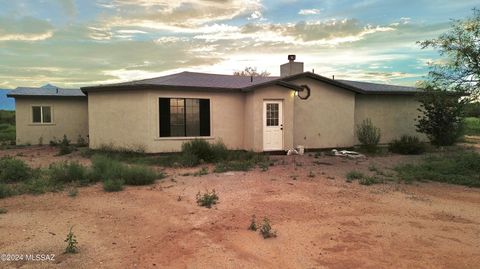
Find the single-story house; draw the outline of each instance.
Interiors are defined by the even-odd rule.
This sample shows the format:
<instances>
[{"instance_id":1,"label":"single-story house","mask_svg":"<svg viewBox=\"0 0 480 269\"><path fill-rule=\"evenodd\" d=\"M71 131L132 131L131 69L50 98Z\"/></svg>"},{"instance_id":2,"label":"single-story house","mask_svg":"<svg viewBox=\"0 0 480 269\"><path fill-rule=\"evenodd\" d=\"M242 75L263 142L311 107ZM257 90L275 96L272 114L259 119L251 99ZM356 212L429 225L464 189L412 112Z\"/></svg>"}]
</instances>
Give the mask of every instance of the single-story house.
<instances>
[{"instance_id":1,"label":"single-story house","mask_svg":"<svg viewBox=\"0 0 480 269\"><path fill-rule=\"evenodd\" d=\"M35 144L61 138L64 134L73 141L79 136L88 137L91 149L107 145L120 148L141 149L149 153L180 151L182 143L197 138L213 141L222 140L228 148L261 151L287 150L302 145L307 149L351 147L358 143L355 134L355 127L368 117L382 132L381 143L387 143L403 134L416 135L415 120L419 104L415 99L416 88L343 80L332 79L310 72L304 72L303 63L295 61L295 57L291 55L288 63L282 65L280 77L252 77L186 72L148 79L114 84L84 87L79 90L55 88L44 89L18 88L10 92L8 96L16 98L17 144Z\"/></svg>"}]
</instances>

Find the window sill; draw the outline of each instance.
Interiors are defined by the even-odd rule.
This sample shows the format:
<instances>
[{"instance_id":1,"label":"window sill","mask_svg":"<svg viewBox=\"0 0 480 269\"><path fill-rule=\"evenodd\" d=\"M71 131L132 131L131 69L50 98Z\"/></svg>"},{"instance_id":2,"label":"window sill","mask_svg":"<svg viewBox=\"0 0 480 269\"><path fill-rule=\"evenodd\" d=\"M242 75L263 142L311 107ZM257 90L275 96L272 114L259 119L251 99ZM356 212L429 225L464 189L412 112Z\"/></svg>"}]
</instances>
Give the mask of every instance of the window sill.
<instances>
[{"instance_id":1,"label":"window sill","mask_svg":"<svg viewBox=\"0 0 480 269\"><path fill-rule=\"evenodd\" d=\"M204 140L211 140L215 139L214 137L210 136L200 136L196 137L157 137L153 140L157 141L180 140L193 140L197 139Z\"/></svg>"},{"instance_id":2,"label":"window sill","mask_svg":"<svg viewBox=\"0 0 480 269\"><path fill-rule=\"evenodd\" d=\"M57 124L54 123L31 123L27 125L31 126L53 126Z\"/></svg>"}]
</instances>

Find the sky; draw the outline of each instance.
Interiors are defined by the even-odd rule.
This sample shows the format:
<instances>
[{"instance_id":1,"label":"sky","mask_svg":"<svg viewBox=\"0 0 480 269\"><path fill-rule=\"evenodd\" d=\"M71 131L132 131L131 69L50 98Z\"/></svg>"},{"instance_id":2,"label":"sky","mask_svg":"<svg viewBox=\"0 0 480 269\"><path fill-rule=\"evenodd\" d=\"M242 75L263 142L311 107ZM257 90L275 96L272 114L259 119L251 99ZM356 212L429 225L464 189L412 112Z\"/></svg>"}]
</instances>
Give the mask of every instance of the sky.
<instances>
[{"instance_id":1,"label":"sky","mask_svg":"<svg viewBox=\"0 0 480 269\"><path fill-rule=\"evenodd\" d=\"M190 71L229 74L249 66L279 76L279 65L287 61L287 54L296 54L298 61L304 62L305 70L329 77L403 85L413 85L424 78L429 64L441 60L437 52L431 49L423 50L415 42L436 37L448 29L452 19L469 17L478 1L462 0L360 0L356 1L338 0L174 0L0 0L0 88L14 88L18 86L39 86L49 83L62 87L77 87L147 78L183 71Z\"/></svg>"}]
</instances>

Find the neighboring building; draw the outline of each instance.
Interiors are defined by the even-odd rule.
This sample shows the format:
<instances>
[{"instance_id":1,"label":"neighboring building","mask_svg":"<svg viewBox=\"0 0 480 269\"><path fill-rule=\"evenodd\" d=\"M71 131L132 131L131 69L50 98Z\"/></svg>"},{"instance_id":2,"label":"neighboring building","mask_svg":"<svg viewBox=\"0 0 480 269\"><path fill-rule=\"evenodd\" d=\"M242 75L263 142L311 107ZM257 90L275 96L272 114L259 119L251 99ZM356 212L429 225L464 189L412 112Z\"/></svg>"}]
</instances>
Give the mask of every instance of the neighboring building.
<instances>
[{"instance_id":1,"label":"neighboring building","mask_svg":"<svg viewBox=\"0 0 480 269\"><path fill-rule=\"evenodd\" d=\"M294 56L289 56L289 63L281 65L281 77L251 77L185 72L149 79L115 84L84 87L80 89L88 98L82 97L78 90L67 93L67 90L59 89L58 94L47 92L33 95L34 89L17 88L8 95L17 99L17 143L35 143L42 135L45 142L54 135L59 138L65 134L70 138L89 133L90 148L98 148L104 144L119 148L142 149L149 153L179 151L183 142L198 138L210 141L221 140L230 148L260 151L286 150L302 144L306 149L350 147L358 143L355 137L355 127L368 117L382 132L381 143L386 143L404 134L416 135L414 120L418 114L418 103L415 99L416 88L332 79L308 72L303 72L303 63L294 62ZM39 106L51 107L52 123L37 123L33 121Z\"/></svg>"}]
</instances>

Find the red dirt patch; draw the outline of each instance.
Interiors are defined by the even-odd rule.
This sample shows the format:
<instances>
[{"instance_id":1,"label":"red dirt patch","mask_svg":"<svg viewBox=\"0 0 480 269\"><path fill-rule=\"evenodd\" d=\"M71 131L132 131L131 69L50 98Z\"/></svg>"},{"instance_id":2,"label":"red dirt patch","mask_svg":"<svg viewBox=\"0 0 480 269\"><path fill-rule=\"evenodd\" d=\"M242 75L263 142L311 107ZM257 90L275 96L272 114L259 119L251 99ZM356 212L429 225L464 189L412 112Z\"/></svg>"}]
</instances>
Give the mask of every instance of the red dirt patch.
<instances>
[{"instance_id":1,"label":"red dirt patch","mask_svg":"<svg viewBox=\"0 0 480 269\"><path fill-rule=\"evenodd\" d=\"M0 207L8 209L8 213L0 215L0 253L53 253L57 255L55 262L0 262L0 267L13 268L476 268L480 262L480 190L437 183L425 183L410 185L392 183L370 186L345 182L345 174L352 169L369 173L368 167L372 164L384 171L398 162L414 160L419 157L408 157L395 155L358 161L329 157L296 157L296 162L302 164L295 170L292 156L273 157L278 162L267 171L236 172L227 174L210 174L201 177L181 176L185 172L199 169L166 170L170 176L152 186L130 187L119 193L104 193L99 185L79 189L78 197L71 198L65 193L51 193L38 196L24 195L0 200ZM30 160L40 167L67 158L89 163L77 155L58 157L49 147L39 149L32 148L30 155L39 156ZM264 240L258 233L247 230L252 214L257 215L257 223L266 215L278 234L277 238ZM220 197L218 205L211 209L197 207L195 200L196 192L214 188ZM61 254L65 247L64 240L71 225L79 242L80 253L72 255ZM314 164L315 160L333 165ZM310 171L316 176L308 178Z\"/></svg>"}]
</instances>

